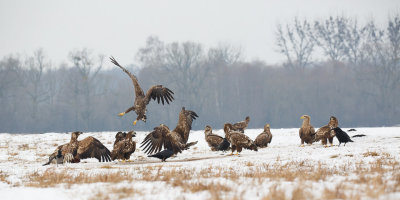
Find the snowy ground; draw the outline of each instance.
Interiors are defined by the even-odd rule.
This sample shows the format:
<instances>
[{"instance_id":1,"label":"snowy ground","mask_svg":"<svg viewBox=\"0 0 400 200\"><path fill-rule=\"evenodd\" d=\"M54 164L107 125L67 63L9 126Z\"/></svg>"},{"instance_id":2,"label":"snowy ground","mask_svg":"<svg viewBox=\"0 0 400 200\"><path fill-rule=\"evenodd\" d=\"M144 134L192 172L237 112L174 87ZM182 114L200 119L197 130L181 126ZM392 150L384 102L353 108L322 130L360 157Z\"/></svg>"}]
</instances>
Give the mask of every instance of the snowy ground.
<instances>
[{"instance_id":1,"label":"snowy ground","mask_svg":"<svg viewBox=\"0 0 400 200\"><path fill-rule=\"evenodd\" d=\"M335 138L333 147L325 148L318 142L310 146L299 147L298 129L271 129L273 136L271 145L257 152L245 150L238 156L229 156L220 152L212 152L205 141L203 131L192 131L188 141L198 141L197 145L164 163L154 158L148 158L138 147L132 157L133 163L100 163L93 159L88 159L76 164L42 166L57 146L69 142L70 134L58 133L34 134L0 134L0 189L1 199L119 199L127 198L144 199L400 199L400 126L387 128L356 128L357 132L347 132L351 135L364 134L368 136L360 138L353 138L355 142L338 147L338 142ZM96 137L111 150L115 132L95 132L82 134L79 139L89 136ZM253 140L263 130L259 129L252 129L245 132ZM138 132L135 141L139 144L148 132ZM222 136L223 130L213 131Z\"/></svg>"}]
</instances>

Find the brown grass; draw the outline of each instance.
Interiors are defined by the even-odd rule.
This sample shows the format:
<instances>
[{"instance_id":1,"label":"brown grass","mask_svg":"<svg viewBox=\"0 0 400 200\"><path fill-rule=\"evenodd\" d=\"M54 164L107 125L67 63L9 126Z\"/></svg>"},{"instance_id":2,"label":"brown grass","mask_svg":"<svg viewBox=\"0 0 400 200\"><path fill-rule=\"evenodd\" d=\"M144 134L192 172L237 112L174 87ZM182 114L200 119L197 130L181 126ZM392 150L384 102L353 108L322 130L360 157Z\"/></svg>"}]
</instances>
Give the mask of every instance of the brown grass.
<instances>
[{"instance_id":1,"label":"brown grass","mask_svg":"<svg viewBox=\"0 0 400 200\"><path fill-rule=\"evenodd\" d=\"M9 175L2 171L0 171L0 182L5 182L9 184L9 182L5 179L7 179Z\"/></svg>"},{"instance_id":2,"label":"brown grass","mask_svg":"<svg viewBox=\"0 0 400 200\"><path fill-rule=\"evenodd\" d=\"M132 187L114 187L110 189L108 189L105 191L100 191L90 198L90 200L95 200L121 199L129 198L131 199L136 196L141 195L142 195L142 192Z\"/></svg>"},{"instance_id":3,"label":"brown grass","mask_svg":"<svg viewBox=\"0 0 400 200\"><path fill-rule=\"evenodd\" d=\"M379 156L379 153L375 152L371 152L370 151L363 153L363 156L366 157L373 156L371 157Z\"/></svg>"},{"instance_id":4,"label":"brown grass","mask_svg":"<svg viewBox=\"0 0 400 200\"><path fill-rule=\"evenodd\" d=\"M336 158L340 156L336 154L337 155L331 155L330 158Z\"/></svg>"},{"instance_id":5,"label":"brown grass","mask_svg":"<svg viewBox=\"0 0 400 200\"><path fill-rule=\"evenodd\" d=\"M29 150L29 145L27 144L23 144L18 146L18 150L23 151Z\"/></svg>"},{"instance_id":6,"label":"brown grass","mask_svg":"<svg viewBox=\"0 0 400 200\"><path fill-rule=\"evenodd\" d=\"M261 199L263 200L285 200L286 198L286 196L284 190L280 189L278 189L279 185L277 184L272 185L269 189L268 195L266 195L266 196Z\"/></svg>"},{"instance_id":7,"label":"brown grass","mask_svg":"<svg viewBox=\"0 0 400 200\"><path fill-rule=\"evenodd\" d=\"M58 172L51 168L48 168L45 172L41 174L37 172L28 175L27 177L29 181L25 186L38 187L52 187L56 185L61 183L69 185L76 184L92 183L103 182L116 183L124 181L131 181L134 179L125 171L120 171L111 173L97 174L91 175L86 173L82 173L82 172L75 176L68 174L68 170L64 170L60 172Z\"/></svg>"}]
</instances>

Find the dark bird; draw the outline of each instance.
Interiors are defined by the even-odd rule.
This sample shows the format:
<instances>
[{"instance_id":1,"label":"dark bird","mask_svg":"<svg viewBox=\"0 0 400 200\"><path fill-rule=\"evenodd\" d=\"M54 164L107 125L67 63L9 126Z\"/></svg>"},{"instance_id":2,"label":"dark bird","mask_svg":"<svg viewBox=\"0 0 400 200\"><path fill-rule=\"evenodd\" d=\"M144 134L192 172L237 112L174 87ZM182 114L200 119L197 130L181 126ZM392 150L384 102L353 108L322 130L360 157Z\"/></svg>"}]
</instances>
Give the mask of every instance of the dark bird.
<instances>
[{"instance_id":1,"label":"dark bird","mask_svg":"<svg viewBox=\"0 0 400 200\"><path fill-rule=\"evenodd\" d=\"M244 133L244 129L247 128L248 124L250 120L250 118L251 117L247 116L244 121L241 121L233 124L232 126L232 130L234 131L238 131L242 133Z\"/></svg>"},{"instance_id":2,"label":"dark bird","mask_svg":"<svg viewBox=\"0 0 400 200\"><path fill-rule=\"evenodd\" d=\"M171 151L175 154L179 153L183 150L187 149L191 146L197 144L197 140L196 142L187 143L192 125L193 120L199 116L195 112L188 110L187 111L183 106L181 111L180 111L178 123L175 129L172 132L166 125L162 124L159 126L154 128L154 130L146 136L141 145L145 153L150 154L159 152L163 149L167 149Z\"/></svg>"},{"instance_id":3,"label":"dark bird","mask_svg":"<svg viewBox=\"0 0 400 200\"><path fill-rule=\"evenodd\" d=\"M270 142L271 144L272 136L272 135L270 131L270 125L267 123L264 127L264 131L257 136L254 142L259 148L267 147Z\"/></svg>"},{"instance_id":4,"label":"dark bird","mask_svg":"<svg viewBox=\"0 0 400 200\"><path fill-rule=\"evenodd\" d=\"M147 156L150 157L154 157L158 158L162 160L162 162L165 162L166 160L167 159L173 155L174 155L174 152L172 150L166 149L164 150L152 155Z\"/></svg>"},{"instance_id":5,"label":"dark bird","mask_svg":"<svg viewBox=\"0 0 400 200\"><path fill-rule=\"evenodd\" d=\"M228 147L229 149L230 144L228 140L227 139L220 136L212 133L212 129L211 126L207 125L204 132L205 134L205 139L212 151L226 151ZM225 143L222 145L220 144ZM227 142L228 144L226 144ZM227 147L225 146L227 145Z\"/></svg>"},{"instance_id":6,"label":"dark bird","mask_svg":"<svg viewBox=\"0 0 400 200\"><path fill-rule=\"evenodd\" d=\"M338 127L338 121L336 117L332 116L331 116L328 124L318 129L318 130L316 133L315 140L317 141L321 140L322 145L324 145L324 147L327 147L327 141L329 141L331 147L332 145L333 147L333 139L335 136L335 132L331 129Z\"/></svg>"},{"instance_id":7,"label":"dark bird","mask_svg":"<svg viewBox=\"0 0 400 200\"><path fill-rule=\"evenodd\" d=\"M304 115L299 119L303 119L303 122L301 127L299 130L299 136L301 140L301 147L304 147L304 142L311 145L315 140L315 131L314 127L310 124L310 118L308 115Z\"/></svg>"},{"instance_id":8,"label":"dark bird","mask_svg":"<svg viewBox=\"0 0 400 200\"><path fill-rule=\"evenodd\" d=\"M364 134L358 134L353 136L352 137L352 138L361 137L367 136Z\"/></svg>"},{"instance_id":9,"label":"dark bird","mask_svg":"<svg viewBox=\"0 0 400 200\"><path fill-rule=\"evenodd\" d=\"M357 130L353 128L346 131L350 132L355 131Z\"/></svg>"},{"instance_id":10,"label":"dark bird","mask_svg":"<svg viewBox=\"0 0 400 200\"><path fill-rule=\"evenodd\" d=\"M58 164L63 164L63 161L64 157L63 157L61 149L60 150L59 148L58 153L56 157L56 163L58 167Z\"/></svg>"},{"instance_id":11,"label":"dark bird","mask_svg":"<svg viewBox=\"0 0 400 200\"><path fill-rule=\"evenodd\" d=\"M128 133L122 132L118 132L115 137L116 139L113 146L113 149L111 153L111 158L112 160L119 159L124 160L122 161L129 160L131 155L135 152L136 146L136 142L131 139L137 135L134 131L129 131Z\"/></svg>"},{"instance_id":12,"label":"dark bird","mask_svg":"<svg viewBox=\"0 0 400 200\"><path fill-rule=\"evenodd\" d=\"M110 152L100 141L95 138L90 136L80 141L77 140L78 136L82 134L82 132L72 132L70 142L59 146L56 149L49 157L49 161L45 165L51 164L52 160L56 158L58 153L60 150L63 157L63 163L69 162L74 163L79 163L81 159L92 158L96 158L100 162L111 162Z\"/></svg>"},{"instance_id":13,"label":"dark bird","mask_svg":"<svg viewBox=\"0 0 400 200\"><path fill-rule=\"evenodd\" d=\"M223 139L222 143L219 144L217 148L218 151L224 151L224 152L228 150L229 150L230 146L230 143L227 138L223 138Z\"/></svg>"},{"instance_id":14,"label":"dark bird","mask_svg":"<svg viewBox=\"0 0 400 200\"><path fill-rule=\"evenodd\" d=\"M174 100L173 96L171 95L175 94L169 89L160 85L155 85L150 88L147 92L146 95L140 86L136 77L123 67L112 57L110 57L112 63L119 67L120 68L127 74L128 74L132 81L134 86L135 92L135 96L134 105L126 110L125 112L119 113L119 116L122 116L129 112L133 110L136 112L137 116L136 120L133 123L133 125L136 125L137 121L140 120L146 122L147 117L146 114L147 108L146 110L146 105L148 105L151 99L156 100L157 98L157 103L160 103L160 99L162 103L164 106L164 101L168 104Z\"/></svg>"},{"instance_id":15,"label":"dark bird","mask_svg":"<svg viewBox=\"0 0 400 200\"><path fill-rule=\"evenodd\" d=\"M339 127L333 128L333 132L334 130L336 134L336 136L339 142L339 147L341 143L344 143L344 147L345 146L347 142L355 142L353 141L352 141L347 133L342 130Z\"/></svg>"},{"instance_id":16,"label":"dark bird","mask_svg":"<svg viewBox=\"0 0 400 200\"><path fill-rule=\"evenodd\" d=\"M242 150L242 148L244 148L256 151L258 150L256 145L255 145L254 141L244 134L238 131L233 130L233 126L229 123L226 123L224 126L225 138L227 138L229 142L230 142L232 146L231 149L232 151L231 156L236 149L236 155L238 155Z\"/></svg>"}]
</instances>

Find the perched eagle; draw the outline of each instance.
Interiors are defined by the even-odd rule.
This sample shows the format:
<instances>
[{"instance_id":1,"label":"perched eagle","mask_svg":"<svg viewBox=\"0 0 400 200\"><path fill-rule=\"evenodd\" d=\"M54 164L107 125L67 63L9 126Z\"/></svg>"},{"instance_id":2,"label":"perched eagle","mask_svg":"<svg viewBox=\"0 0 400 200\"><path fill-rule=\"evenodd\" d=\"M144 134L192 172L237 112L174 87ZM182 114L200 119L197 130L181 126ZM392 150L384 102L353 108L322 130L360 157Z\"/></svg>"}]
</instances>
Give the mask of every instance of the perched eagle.
<instances>
[{"instance_id":1,"label":"perched eagle","mask_svg":"<svg viewBox=\"0 0 400 200\"><path fill-rule=\"evenodd\" d=\"M78 136L82 134L82 132L73 132L69 143L58 146L54 152L50 155L49 160L50 161L43 165L47 165L50 164L52 160L56 158L60 149L63 157L64 158L63 162L69 162L76 163L80 162L80 159L92 158L96 158L100 162L111 162L110 152L100 141L95 138L90 136L80 141L77 140Z\"/></svg>"},{"instance_id":2,"label":"perched eagle","mask_svg":"<svg viewBox=\"0 0 400 200\"><path fill-rule=\"evenodd\" d=\"M185 110L185 107L182 107L182 110L180 111L178 123L175 129L172 132L166 125L162 124L157 127L155 127L153 131L147 135L141 144L145 153L149 154L156 153L160 152L163 148L171 151L176 154L184 150L197 143L197 141L195 142L187 143L193 120L199 116L194 112L189 110Z\"/></svg>"},{"instance_id":3,"label":"perched eagle","mask_svg":"<svg viewBox=\"0 0 400 200\"><path fill-rule=\"evenodd\" d=\"M335 116L331 116L328 125L326 125L318 129L318 130L316 133L316 138L315 136L316 141L317 141L321 140L321 142L326 148L327 146L327 141L329 141L331 147L332 145L333 147L333 139L335 136L335 131L331 130L333 129L337 127L338 127L338 121Z\"/></svg>"},{"instance_id":4,"label":"perched eagle","mask_svg":"<svg viewBox=\"0 0 400 200\"><path fill-rule=\"evenodd\" d=\"M270 131L270 125L267 123L264 127L264 131L257 136L254 142L258 146L256 147L264 148L262 147L267 147L270 142L271 144L272 136L272 135Z\"/></svg>"},{"instance_id":5,"label":"perched eagle","mask_svg":"<svg viewBox=\"0 0 400 200\"><path fill-rule=\"evenodd\" d=\"M207 125L205 128L205 139L208 144L211 148L212 151L217 151L221 150L222 151L226 151L228 147L229 149L230 144L228 140L218 135L212 133L212 129L211 126ZM225 143L228 142L228 144Z\"/></svg>"},{"instance_id":6,"label":"perched eagle","mask_svg":"<svg viewBox=\"0 0 400 200\"><path fill-rule=\"evenodd\" d=\"M113 160L120 159L124 161L129 159L132 153L134 153L136 148L136 142L131 139L137 135L134 131L129 131L128 133L122 132L118 132L115 137L115 140L111 154L111 159Z\"/></svg>"},{"instance_id":7,"label":"perched eagle","mask_svg":"<svg viewBox=\"0 0 400 200\"><path fill-rule=\"evenodd\" d=\"M244 129L247 128L248 124L250 120L250 118L251 117L247 116L244 121L241 121L233 124L233 128L230 130L238 131L242 133L244 133Z\"/></svg>"},{"instance_id":8,"label":"perched eagle","mask_svg":"<svg viewBox=\"0 0 400 200\"><path fill-rule=\"evenodd\" d=\"M146 122L147 117L146 116L146 110L147 112L146 106L150 101L152 98L153 100L157 99L157 102L160 103L160 99L163 105L165 100L167 104L168 103L173 101L174 99L172 95L174 94L170 89L166 88L161 85L155 85L150 88L147 92L146 95L143 91L140 86L136 77L123 67L112 57L110 58L111 62L122 69L124 72L128 74L132 81L135 89L135 95L136 97L134 101L134 105L126 110L125 112L119 113L119 116L122 116L129 112L133 110L136 112L137 116L136 120L133 123L133 125L136 125L137 121L140 120Z\"/></svg>"},{"instance_id":9,"label":"perched eagle","mask_svg":"<svg viewBox=\"0 0 400 200\"><path fill-rule=\"evenodd\" d=\"M315 131L314 127L310 124L310 118L308 115L304 115L299 119L303 119L303 122L301 127L299 130L299 136L301 140L301 146L304 147L304 142L308 144L312 144L315 140Z\"/></svg>"},{"instance_id":10,"label":"perched eagle","mask_svg":"<svg viewBox=\"0 0 400 200\"><path fill-rule=\"evenodd\" d=\"M351 140L348 134L341 129L342 128L337 127L332 129L334 130L332 131L334 131L339 142L339 147L341 143L344 143L344 147L345 146L347 142L355 142Z\"/></svg>"},{"instance_id":11,"label":"perched eagle","mask_svg":"<svg viewBox=\"0 0 400 200\"><path fill-rule=\"evenodd\" d=\"M244 148L252 150L257 151L257 147L253 141L249 137L242 133L234 130L232 124L228 123L227 122L224 126L225 137L226 137L231 144L232 145L231 149L232 151L231 156L235 150L237 151L236 155L238 155L242 150L242 148Z\"/></svg>"}]
</instances>

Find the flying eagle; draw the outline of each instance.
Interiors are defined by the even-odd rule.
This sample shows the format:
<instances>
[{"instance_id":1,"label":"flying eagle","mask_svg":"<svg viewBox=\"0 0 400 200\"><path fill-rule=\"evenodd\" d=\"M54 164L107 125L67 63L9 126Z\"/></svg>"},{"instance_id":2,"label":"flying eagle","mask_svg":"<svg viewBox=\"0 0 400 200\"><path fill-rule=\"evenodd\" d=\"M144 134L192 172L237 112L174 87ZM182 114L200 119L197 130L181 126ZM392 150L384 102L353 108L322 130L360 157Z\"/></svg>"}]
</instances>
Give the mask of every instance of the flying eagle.
<instances>
[{"instance_id":1,"label":"flying eagle","mask_svg":"<svg viewBox=\"0 0 400 200\"><path fill-rule=\"evenodd\" d=\"M149 154L156 153L160 152L163 148L171 151L175 154L179 153L183 150L187 149L191 146L197 144L197 140L196 142L187 143L193 120L198 116L196 113L190 110L185 110L185 107L182 107L182 110L180 111L178 123L175 129L172 132L166 125L162 124L157 127L155 127L153 131L147 135L141 144L145 153Z\"/></svg>"},{"instance_id":2,"label":"flying eagle","mask_svg":"<svg viewBox=\"0 0 400 200\"><path fill-rule=\"evenodd\" d=\"M129 131L128 133L122 132L118 132L115 137L116 138L114 143L112 152L111 153L111 160L120 159L124 161L129 159L132 153L134 153L136 148L136 142L131 139L137 135L134 131Z\"/></svg>"},{"instance_id":3,"label":"flying eagle","mask_svg":"<svg viewBox=\"0 0 400 200\"><path fill-rule=\"evenodd\" d=\"M329 142L331 147L332 145L333 147L333 139L335 136L335 131L331 130L333 129L337 127L338 127L338 121L335 116L331 116L328 125L326 125L318 129L318 130L316 133L316 138L315 136L316 141L322 140L321 141L321 142L326 148L327 146L327 139Z\"/></svg>"},{"instance_id":4,"label":"flying eagle","mask_svg":"<svg viewBox=\"0 0 400 200\"><path fill-rule=\"evenodd\" d=\"M254 142L258 146L256 147L264 148L262 147L267 147L270 142L271 144L272 136L272 135L270 131L270 125L267 123L264 127L264 131L257 136Z\"/></svg>"},{"instance_id":5,"label":"flying eagle","mask_svg":"<svg viewBox=\"0 0 400 200\"><path fill-rule=\"evenodd\" d=\"M227 122L224 126L225 137L226 137L231 144L232 145L231 149L232 151L231 156L235 150L237 151L236 155L238 155L242 150L242 148L244 148L252 150L257 151L257 147L254 142L254 141L244 134L240 132L233 130L233 128L232 124L228 123Z\"/></svg>"},{"instance_id":6,"label":"flying eagle","mask_svg":"<svg viewBox=\"0 0 400 200\"><path fill-rule=\"evenodd\" d=\"M242 132L240 133L244 133L244 129L247 128L248 124L250 120L250 118L251 117L247 116L244 121L241 121L233 124L233 126L232 130Z\"/></svg>"},{"instance_id":7,"label":"flying eagle","mask_svg":"<svg viewBox=\"0 0 400 200\"><path fill-rule=\"evenodd\" d=\"M212 133L212 129L211 126L207 125L205 128L205 139L208 144L211 148L212 151L220 151L218 150L225 151L230 145L230 143L224 138L218 135ZM220 144L224 143L224 145L222 145ZM226 143L227 141L229 143L227 144ZM219 146L221 145L221 147ZM225 146L229 146L227 147ZM225 141L225 144L224 142Z\"/></svg>"},{"instance_id":8,"label":"flying eagle","mask_svg":"<svg viewBox=\"0 0 400 200\"><path fill-rule=\"evenodd\" d=\"M339 142L339 147L341 143L344 143L344 147L345 146L347 142L355 142L353 141L352 141L348 134L341 129L342 128L337 127L332 130L334 131Z\"/></svg>"},{"instance_id":9,"label":"flying eagle","mask_svg":"<svg viewBox=\"0 0 400 200\"><path fill-rule=\"evenodd\" d=\"M312 144L315 140L315 131L314 127L310 124L310 118L308 115L304 115L299 119L303 119L303 122L301 127L299 130L299 136L301 140L301 147L304 147L304 142L308 144Z\"/></svg>"},{"instance_id":10,"label":"flying eagle","mask_svg":"<svg viewBox=\"0 0 400 200\"><path fill-rule=\"evenodd\" d=\"M80 159L92 158L96 158L100 162L111 162L110 152L100 141L95 138L91 136L87 137L80 141L77 140L78 136L82 134L82 132L73 132L69 143L58 146L54 152L50 155L49 160L50 161L43 165L47 165L50 164L52 160L56 158L60 149L63 157L63 163L67 162L76 163L80 162Z\"/></svg>"},{"instance_id":11,"label":"flying eagle","mask_svg":"<svg viewBox=\"0 0 400 200\"><path fill-rule=\"evenodd\" d=\"M174 99L172 95L174 94L171 90L161 85L155 85L150 88L147 92L146 95L143 91L138 82L137 78L126 69L119 64L113 57L110 57L112 63L121 68L124 72L128 74L132 81L135 89L135 96L134 105L126 110L125 112L119 113L119 116L122 116L129 112L133 110L136 112L137 116L136 120L133 123L133 125L136 125L137 121L140 120L146 122L147 117L146 114L147 109L146 108L146 104L147 106L152 98L154 100L157 99L157 103L160 103L160 99L162 103L164 106L164 101L169 104L170 101L171 103Z\"/></svg>"}]
</instances>

